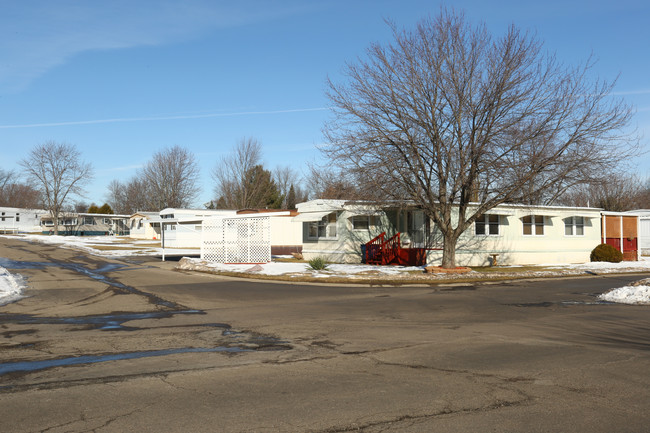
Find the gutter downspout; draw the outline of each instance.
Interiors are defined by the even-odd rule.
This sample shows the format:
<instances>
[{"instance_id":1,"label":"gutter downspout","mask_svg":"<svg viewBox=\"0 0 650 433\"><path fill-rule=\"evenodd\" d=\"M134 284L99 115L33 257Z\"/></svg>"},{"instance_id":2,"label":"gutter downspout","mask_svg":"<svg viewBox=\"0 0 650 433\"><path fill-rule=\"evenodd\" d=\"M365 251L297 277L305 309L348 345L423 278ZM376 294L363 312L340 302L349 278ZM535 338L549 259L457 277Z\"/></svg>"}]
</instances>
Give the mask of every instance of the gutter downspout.
<instances>
[{"instance_id":1,"label":"gutter downspout","mask_svg":"<svg viewBox=\"0 0 650 433\"><path fill-rule=\"evenodd\" d=\"M620 220L620 239L621 253L624 254L624 245L623 226L623 221L624 217L621 215L619 216Z\"/></svg>"}]
</instances>

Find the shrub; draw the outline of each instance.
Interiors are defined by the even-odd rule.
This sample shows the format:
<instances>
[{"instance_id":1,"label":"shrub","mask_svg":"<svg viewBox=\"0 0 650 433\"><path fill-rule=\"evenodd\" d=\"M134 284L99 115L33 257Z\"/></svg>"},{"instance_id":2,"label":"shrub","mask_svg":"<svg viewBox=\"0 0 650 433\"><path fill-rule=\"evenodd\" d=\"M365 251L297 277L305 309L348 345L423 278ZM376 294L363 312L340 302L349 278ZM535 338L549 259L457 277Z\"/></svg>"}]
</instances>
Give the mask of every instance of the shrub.
<instances>
[{"instance_id":1,"label":"shrub","mask_svg":"<svg viewBox=\"0 0 650 433\"><path fill-rule=\"evenodd\" d=\"M319 256L308 261L308 265L314 270L324 270L327 268L327 264L325 260Z\"/></svg>"},{"instance_id":2,"label":"shrub","mask_svg":"<svg viewBox=\"0 0 650 433\"><path fill-rule=\"evenodd\" d=\"M608 262L617 263L623 261L623 254L613 246L606 244L600 244L592 250L590 257L591 262Z\"/></svg>"}]
</instances>

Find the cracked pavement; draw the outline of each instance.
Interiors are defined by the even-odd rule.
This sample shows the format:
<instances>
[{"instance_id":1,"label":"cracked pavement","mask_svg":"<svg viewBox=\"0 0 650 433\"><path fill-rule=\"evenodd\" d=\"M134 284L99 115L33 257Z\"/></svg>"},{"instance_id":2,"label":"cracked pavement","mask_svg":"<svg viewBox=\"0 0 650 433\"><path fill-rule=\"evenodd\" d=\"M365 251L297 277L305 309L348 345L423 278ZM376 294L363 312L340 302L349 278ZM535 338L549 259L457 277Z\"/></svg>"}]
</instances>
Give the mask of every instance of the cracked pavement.
<instances>
[{"instance_id":1,"label":"cracked pavement","mask_svg":"<svg viewBox=\"0 0 650 433\"><path fill-rule=\"evenodd\" d=\"M149 260L135 263L89 257L78 252L5 239L0 240L0 256L19 262L72 263L76 266L44 266L10 270L28 277L27 298L0 308L0 364L46 362L45 367L13 371L0 375L0 430L15 432L330 432L581 432L646 432L650 421L650 306L595 304L593 295L644 277L624 275L472 285L472 290L440 290L430 287L353 287L257 282L175 270L174 263ZM49 360L95 356L96 362L47 366ZM113 358L128 353L145 353L137 358Z\"/></svg>"}]
</instances>

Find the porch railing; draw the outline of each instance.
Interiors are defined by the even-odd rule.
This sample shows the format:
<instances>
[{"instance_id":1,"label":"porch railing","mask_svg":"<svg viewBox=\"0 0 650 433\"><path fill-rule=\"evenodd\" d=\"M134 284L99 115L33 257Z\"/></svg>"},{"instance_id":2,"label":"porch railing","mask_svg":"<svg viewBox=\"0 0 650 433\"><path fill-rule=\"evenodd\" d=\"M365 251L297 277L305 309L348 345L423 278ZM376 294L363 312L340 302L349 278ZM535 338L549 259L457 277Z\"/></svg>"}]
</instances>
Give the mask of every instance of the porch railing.
<instances>
[{"instance_id":1,"label":"porch railing","mask_svg":"<svg viewBox=\"0 0 650 433\"><path fill-rule=\"evenodd\" d=\"M367 243L365 245L365 258L367 264L386 265L392 262L398 258L401 246L400 232L386 240L386 233L383 232Z\"/></svg>"}]
</instances>

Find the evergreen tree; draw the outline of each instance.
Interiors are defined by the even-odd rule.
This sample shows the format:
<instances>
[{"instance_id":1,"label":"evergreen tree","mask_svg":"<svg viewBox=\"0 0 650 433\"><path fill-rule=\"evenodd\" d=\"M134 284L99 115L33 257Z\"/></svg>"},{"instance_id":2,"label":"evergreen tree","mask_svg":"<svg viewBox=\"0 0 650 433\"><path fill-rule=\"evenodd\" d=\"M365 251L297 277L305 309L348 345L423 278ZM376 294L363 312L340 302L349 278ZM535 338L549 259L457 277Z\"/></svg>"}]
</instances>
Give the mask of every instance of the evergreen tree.
<instances>
[{"instance_id":1,"label":"evergreen tree","mask_svg":"<svg viewBox=\"0 0 650 433\"><path fill-rule=\"evenodd\" d=\"M292 184L288 193L286 200L286 208L289 209L296 209L296 194L295 189L293 184Z\"/></svg>"},{"instance_id":2,"label":"evergreen tree","mask_svg":"<svg viewBox=\"0 0 650 433\"><path fill-rule=\"evenodd\" d=\"M99 208L97 213L102 214L114 214L113 210L112 210L111 206L106 203L105 203Z\"/></svg>"}]
</instances>

